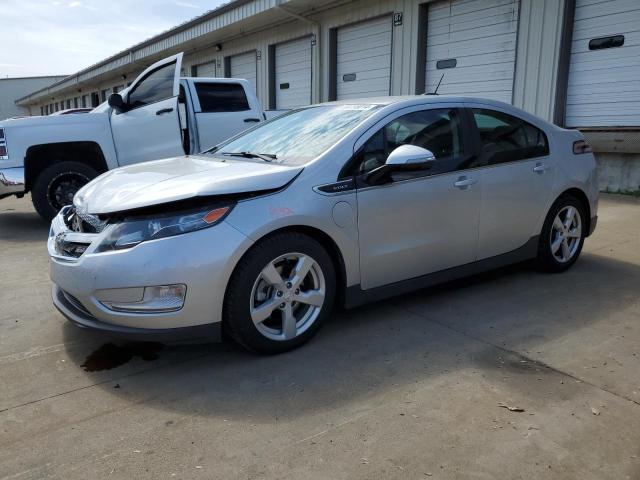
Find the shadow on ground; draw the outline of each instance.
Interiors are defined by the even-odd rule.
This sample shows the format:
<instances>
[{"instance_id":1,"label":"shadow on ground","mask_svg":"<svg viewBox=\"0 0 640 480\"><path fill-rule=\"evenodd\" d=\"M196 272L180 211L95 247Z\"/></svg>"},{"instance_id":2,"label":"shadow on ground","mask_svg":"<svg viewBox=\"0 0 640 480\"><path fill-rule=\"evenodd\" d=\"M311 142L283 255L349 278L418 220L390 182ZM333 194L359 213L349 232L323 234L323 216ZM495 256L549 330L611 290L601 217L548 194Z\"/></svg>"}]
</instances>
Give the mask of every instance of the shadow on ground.
<instances>
[{"instance_id":1,"label":"shadow on ground","mask_svg":"<svg viewBox=\"0 0 640 480\"><path fill-rule=\"evenodd\" d=\"M35 211L31 212L15 211L6 209L0 209L0 241L13 242L46 242L49 229L49 223L42 219Z\"/></svg>"},{"instance_id":2,"label":"shadow on ground","mask_svg":"<svg viewBox=\"0 0 640 480\"><path fill-rule=\"evenodd\" d=\"M355 401L362 405L385 392L399 388L406 390L427 377L433 377L435 386L438 376L456 369L467 369L470 375L482 375L496 382L507 376L511 377L510 388L518 388L530 398L544 398L535 377L558 374L550 369L493 344L502 342L484 341L478 330L492 331L516 344L521 351L536 348L565 334L590 325L605 322L611 307L636 295L640 280L640 266L586 253L572 271L559 275L541 274L525 266L516 266L349 311L337 312L316 338L299 350L272 357L262 357L249 354L230 344L169 347L157 352L163 362L142 372L118 378L100 385L108 392L161 409L189 415L210 415L225 418L249 418L254 422L269 422L322 411ZM65 343L75 341L89 334L70 325L65 325ZM79 367L87 360L79 350L69 349L68 354ZM564 395L573 395L577 390L567 387Z\"/></svg>"}]
</instances>

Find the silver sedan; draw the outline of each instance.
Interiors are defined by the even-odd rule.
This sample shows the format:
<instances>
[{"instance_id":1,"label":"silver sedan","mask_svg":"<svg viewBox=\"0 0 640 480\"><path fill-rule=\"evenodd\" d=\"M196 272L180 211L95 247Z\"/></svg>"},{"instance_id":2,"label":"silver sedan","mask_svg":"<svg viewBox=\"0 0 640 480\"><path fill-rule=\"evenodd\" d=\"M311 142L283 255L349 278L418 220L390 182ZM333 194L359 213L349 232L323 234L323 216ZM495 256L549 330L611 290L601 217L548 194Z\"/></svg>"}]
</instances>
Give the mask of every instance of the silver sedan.
<instances>
[{"instance_id":1,"label":"silver sedan","mask_svg":"<svg viewBox=\"0 0 640 480\"><path fill-rule=\"evenodd\" d=\"M413 96L328 103L295 110L235 137L202 154L128 166L105 173L79 191L72 207L66 207L53 221L48 244L54 305L76 325L132 338L167 341L220 338L222 331L252 351L278 353L298 346L314 336L337 302L350 307L531 258L548 272L563 272L577 260L585 239L595 229L598 197L595 160L581 133L562 129L507 104L481 99L440 96Z\"/></svg>"}]
</instances>

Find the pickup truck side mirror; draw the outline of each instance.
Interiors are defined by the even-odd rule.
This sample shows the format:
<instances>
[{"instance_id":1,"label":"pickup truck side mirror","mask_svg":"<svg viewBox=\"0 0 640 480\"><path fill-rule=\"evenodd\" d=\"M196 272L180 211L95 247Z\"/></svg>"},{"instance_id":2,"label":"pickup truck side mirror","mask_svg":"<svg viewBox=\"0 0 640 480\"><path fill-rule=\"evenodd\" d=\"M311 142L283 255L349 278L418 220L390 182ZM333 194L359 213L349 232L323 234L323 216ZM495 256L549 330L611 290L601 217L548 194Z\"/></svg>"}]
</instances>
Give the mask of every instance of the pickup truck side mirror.
<instances>
[{"instance_id":1,"label":"pickup truck side mirror","mask_svg":"<svg viewBox=\"0 0 640 480\"><path fill-rule=\"evenodd\" d=\"M108 101L108 105L114 109L118 113L124 112L126 109L126 105L121 95L117 93L114 93L109 96Z\"/></svg>"},{"instance_id":2,"label":"pickup truck side mirror","mask_svg":"<svg viewBox=\"0 0 640 480\"><path fill-rule=\"evenodd\" d=\"M393 150L388 157L385 164L371 171L367 176L366 181L370 184L374 185L388 183L391 179L391 174L395 172L404 172L423 171L431 168L436 159L434 154L431 151L421 147L407 144L408 145L402 145Z\"/></svg>"}]
</instances>

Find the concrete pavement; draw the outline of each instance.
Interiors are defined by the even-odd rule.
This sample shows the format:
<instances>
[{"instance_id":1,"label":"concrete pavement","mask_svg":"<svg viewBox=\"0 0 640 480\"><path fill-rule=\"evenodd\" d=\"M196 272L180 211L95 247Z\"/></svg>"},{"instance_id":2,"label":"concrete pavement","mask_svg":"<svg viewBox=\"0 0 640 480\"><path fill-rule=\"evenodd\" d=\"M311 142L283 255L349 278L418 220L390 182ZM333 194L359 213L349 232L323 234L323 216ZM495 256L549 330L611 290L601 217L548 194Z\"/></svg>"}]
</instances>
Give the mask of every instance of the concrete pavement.
<instances>
[{"instance_id":1,"label":"concrete pavement","mask_svg":"<svg viewBox=\"0 0 640 480\"><path fill-rule=\"evenodd\" d=\"M323 479L640 479L640 200L617 196L603 196L597 232L586 243L582 258L570 271L560 275L543 274L521 265L337 314L312 342L295 352L268 358L250 355L230 344L151 349L121 343L69 326L51 306L45 244L48 228L33 212L29 200L3 199L0 209L0 479L80 478Z\"/></svg>"}]
</instances>

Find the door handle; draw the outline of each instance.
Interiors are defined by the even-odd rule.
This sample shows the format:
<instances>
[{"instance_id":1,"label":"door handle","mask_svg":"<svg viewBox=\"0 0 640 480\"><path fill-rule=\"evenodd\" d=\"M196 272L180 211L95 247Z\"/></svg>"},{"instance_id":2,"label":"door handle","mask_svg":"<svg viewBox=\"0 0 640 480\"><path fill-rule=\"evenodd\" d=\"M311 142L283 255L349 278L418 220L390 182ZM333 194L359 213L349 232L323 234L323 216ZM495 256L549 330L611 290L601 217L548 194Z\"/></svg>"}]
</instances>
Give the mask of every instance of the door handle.
<instances>
[{"instance_id":1,"label":"door handle","mask_svg":"<svg viewBox=\"0 0 640 480\"><path fill-rule=\"evenodd\" d=\"M248 123L257 123L261 121L259 118L248 118L243 120L245 121L243 122Z\"/></svg>"},{"instance_id":2,"label":"door handle","mask_svg":"<svg viewBox=\"0 0 640 480\"><path fill-rule=\"evenodd\" d=\"M156 113L156 115L162 115L166 113L170 113L173 112L174 109L172 108L167 108L159 110Z\"/></svg>"},{"instance_id":3,"label":"door handle","mask_svg":"<svg viewBox=\"0 0 640 480\"><path fill-rule=\"evenodd\" d=\"M453 185L457 188L463 190L474 184L479 180L476 179L472 179L465 177L467 176L461 176Z\"/></svg>"},{"instance_id":4,"label":"door handle","mask_svg":"<svg viewBox=\"0 0 640 480\"><path fill-rule=\"evenodd\" d=\"M533 172L540 174L542 174L550 168L549 166L542 163L537 163L535 167L533 168Z\"/></svg>"}]
</instances>

